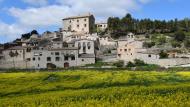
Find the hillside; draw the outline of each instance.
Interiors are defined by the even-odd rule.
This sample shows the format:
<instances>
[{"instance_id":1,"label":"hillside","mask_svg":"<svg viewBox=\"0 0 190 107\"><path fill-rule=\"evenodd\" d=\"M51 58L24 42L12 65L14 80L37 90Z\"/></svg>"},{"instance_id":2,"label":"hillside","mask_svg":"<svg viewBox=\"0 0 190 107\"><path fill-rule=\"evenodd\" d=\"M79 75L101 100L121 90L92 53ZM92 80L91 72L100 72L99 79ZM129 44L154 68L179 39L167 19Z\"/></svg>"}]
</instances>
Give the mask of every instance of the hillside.
<instances>
[{"instance_id":1,"label":"hillside","mask_svg":"<svg viewBox=\"0 0 190 107\"><path fill-rule=\"evenodd\" d=\"M104 107L123 107L121 106L138 107L144 106L149 107L155 106L162 107L186 107L190 106L190 72L140 72L118 71L83 71L75 70L77 71L54 72L50 72L16 73L0 73L0 107L69 107L83 107L87 106Z\"/></svg>"}]
</instances>

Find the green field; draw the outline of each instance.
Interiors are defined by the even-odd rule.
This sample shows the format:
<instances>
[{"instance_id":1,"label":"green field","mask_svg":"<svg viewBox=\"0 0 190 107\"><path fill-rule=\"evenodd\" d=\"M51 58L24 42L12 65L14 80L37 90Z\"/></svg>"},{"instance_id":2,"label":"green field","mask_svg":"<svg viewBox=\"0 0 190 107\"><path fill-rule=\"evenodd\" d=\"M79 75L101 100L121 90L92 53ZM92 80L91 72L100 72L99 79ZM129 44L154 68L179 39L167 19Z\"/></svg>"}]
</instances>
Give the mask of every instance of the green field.
<instances>
[{"instance_id":1,"label":"green field","mask_svg":"<svg viewBox=\"0 0 190 107\"><path fill-rule=\"evenodd\" d=\"M24 72L16 73L0 73L0 107L190 107L190 72L151 72L119 71L99 71L91 70L93 71L77 70L71 71L67 71L59 72L42 72L22 73Z\"/></svg>"}]
</instances>

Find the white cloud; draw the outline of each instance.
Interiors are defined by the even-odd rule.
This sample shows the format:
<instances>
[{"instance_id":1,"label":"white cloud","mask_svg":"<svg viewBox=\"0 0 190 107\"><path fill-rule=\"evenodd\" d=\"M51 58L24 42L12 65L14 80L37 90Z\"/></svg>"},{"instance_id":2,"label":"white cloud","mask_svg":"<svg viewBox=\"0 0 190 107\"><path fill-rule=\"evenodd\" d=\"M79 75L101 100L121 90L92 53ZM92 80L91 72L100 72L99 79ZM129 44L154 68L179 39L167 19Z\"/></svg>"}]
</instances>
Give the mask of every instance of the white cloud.
<instances>
[{"instance_id":1,"label":"white cloud","mask_svg":"<svg viewBox=\"0 0 190 107\"><path fill-rule=\"evenodd\" d=\"M39 6L43 6L48 4L48 0L22 0L22 1L31 5Z\"/></svg>"},{"instance_id":2,"label":"white cloud","mask_svg":"<svg viewBox=\"0 0 190 107\"><path fill-rule=\"evenodd\" d=\"M101 21L106 19L107 17L112 16L123 16L127 13L133 10L138 10L144 4L150 2L150 0L56 0L56 4L52 5L46 5L48 4L48 0L23 0L23 1L32 5L37 5L41 7L30 7L22 9L23 8L13 7L9 9L8 8L8 13L16 19L16 20L15 24L13 24L9 25L4 23L0 23L0 29L1 35L6 36L9 38L15 38L19 36L23 33L27 31L29 31L33 29L37 29L41 28L42 29L53 26L62 26L61 19L62 19L69 16L82 14L89 13L89 12L93 13L98 21Z\"/></svg>"},{"instance_id":3,"label":"white cloud","mask_svg":"<svg viewBox=\"0 0 190 107\"><path fill-rule=\"evenodd\" d=\"M13 40L17 38L19 34L20 37L20 33L21 34L27 31L27 29L23 27L18 25L19 24L10 24L10 25L0 21L0 31L1 33L0 38L4 39L2 40L8 40L6 39L11 40ZM3 41L6 42L8 41Z\"/></svg>"}]
</instances>

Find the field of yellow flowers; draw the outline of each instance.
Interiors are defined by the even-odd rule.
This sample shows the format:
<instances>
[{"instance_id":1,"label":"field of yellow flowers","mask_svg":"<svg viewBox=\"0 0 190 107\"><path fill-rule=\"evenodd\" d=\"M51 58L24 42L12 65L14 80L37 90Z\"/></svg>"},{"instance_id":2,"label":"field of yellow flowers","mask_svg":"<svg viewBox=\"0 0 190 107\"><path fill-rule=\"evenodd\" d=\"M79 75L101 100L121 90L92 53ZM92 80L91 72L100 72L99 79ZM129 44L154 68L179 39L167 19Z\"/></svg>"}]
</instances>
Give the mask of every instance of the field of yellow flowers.
<instances>
[{"instance_id":1,"label":"field of yellow flowers","mask_svg":"<svg viewBox=\"0 0 190 107\"><path fill-rule=\"evenodd\" d=\"M119 71L113 71L109 70L105 71L87 70L76 70L72 71L68 70L61 72L32 72L28 73L24 72L16 73L0 73L0 107L190 107L190 72L143 72L127 71L123 70Z\"/></svg>"}]
</instances>

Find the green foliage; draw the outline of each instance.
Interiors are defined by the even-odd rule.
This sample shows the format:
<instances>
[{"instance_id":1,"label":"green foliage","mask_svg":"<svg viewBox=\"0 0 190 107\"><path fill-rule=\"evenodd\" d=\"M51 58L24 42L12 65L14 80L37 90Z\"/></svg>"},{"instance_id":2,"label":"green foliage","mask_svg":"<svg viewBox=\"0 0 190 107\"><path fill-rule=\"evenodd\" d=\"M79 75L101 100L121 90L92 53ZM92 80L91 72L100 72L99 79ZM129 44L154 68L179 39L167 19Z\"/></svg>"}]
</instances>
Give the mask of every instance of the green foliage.
<instances>
[{"instance_id":1,"label":"green foliage","mask_svg":"<svg viewBox=\"0 0 190 107\"><path fill-rule=\"evenodd\" d=\"M160 36L158 39L158 45L164 45L162 44L166 43L166 36Z\"/></svg>"},{"instance_id":2,"label":"green foliage","mask_svg":"<svg viewBox=\"0 0 190 107\"><path fill-rule=\"evenodd\" d=\"M172 39L171 44L173 48L178 48L179 47L180 48L181 47L181 43L175 40L173 40Z\"/></svg>"},{"instance_id":3,"label":"green foliage","mask_svg":"<svg viewBox=\"0 0 190 107\"><path fill-rule=\"evenodd\" d=\"M146 107L190 107L190 83L190 72L139 72L117 71L109 71L105 72L101 71L81 71L77 70L77 71L51 72L45 72L23 73L1 73L0 78L0 107L87 107L121 107L125 106L134 107L142 107L142 105Z\"/></svg>"},{"instance_id":4,"label":"green foliage","mask_svg":"<svg viewBox=\"0 0 190 107\"><path fill-rule=\"evenodd\" d=\"M188 39L186 40L185 40L184 44L186 48L190 48L190 40Z\"/></svg>"},{"instance_id":5,"label":"green foliage","mask_svg":"<svg viewBox=\"0 0 190 107\"><path fill-rule=\"evenodd\" d=\"M168 56L169 56L166 52L162 51L159 53L160 59L168 58Z\"/></svg>"},{"instance_id":6,"label":"green foliage","mask_svg":"<svg viewBox=\"0 0 190 107\"><path fill-rule=\"evenodd\" d=\"M146 64L145 65L144 61L137 59L135 59L134 62L135 65L138 66L145 66Z\"/></svg>"},{"instance_id":7,"label":"green foliage","mask_svg":"<svg viewBox=\"0 0 190 107\"><path fill-rule=\"evenodd\" d=\"M130 61L129 61L126 66L127 67L135 67L136 65Z\"/></svg>"},{"instance_id":8,"label":"green foliage","mask_svg":"<svg viewBox=\"0 0 190 107\"><path fill-rule=\"evenodd\" d=\"M174 34L174 38L175 40L180 42L185 40L186 36L184 32L182 31L178 31Z\"/></svg>"},{"instance_id":9,"label":"green foliage","mask_svg":"<svg viewBox=\"0 0 190 107\"><path fill-rule=\"evenodd\" d=\"M155 42L144 42L143 45L143 47L147 48L151 48L151 47L155 46Z\"/></svg>"},{"instance_id":10,"label":"green foliage","mask_svg":"<svg viewBox=\"0 0 190 107\"><path fill-rule=\"evenodd\" d=\"M115 62L113 65L119 68L124 66L124 61L120 60L120 61Z\"/></svg>"}]
</instances>

